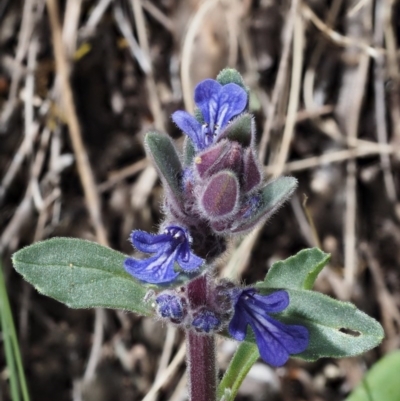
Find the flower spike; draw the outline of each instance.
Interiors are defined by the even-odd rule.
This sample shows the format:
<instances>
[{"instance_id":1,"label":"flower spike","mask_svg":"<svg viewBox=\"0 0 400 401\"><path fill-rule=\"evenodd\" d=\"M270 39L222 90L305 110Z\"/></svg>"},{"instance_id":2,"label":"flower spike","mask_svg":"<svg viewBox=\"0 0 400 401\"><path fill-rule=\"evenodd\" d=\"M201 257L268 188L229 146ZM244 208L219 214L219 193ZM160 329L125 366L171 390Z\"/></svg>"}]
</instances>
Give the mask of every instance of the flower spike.
<instances>
[{"instance_id":1,"label":"flower spike","mask_svg":"<svg viewBox=\"0 0 400 401\"><path fill-rule=\"evenodd\" d=\"M179 226L173 225L167 227L161 234L154 235L143 231L137 230L133 231L131 235L132 244L140 251L155 255L146 259L140 260L132 258L126 258L124 264L125 270L138 280L148 283L157 284L166 284L175 280L178 276L180 272L175 269L176 262L184 272L192 272L196 270L203 264L204 260L193 253L190 248L191 239L187 230Z\"/></svg>"},{"instance_id":2,"label":"flower spike","mask_svg":"<svg viewBox=\"0 0 400 401\"><path fill-rule=\"evenodd\" d=\"M231 119L244 111L246 107L248 99L246 91L241 87L234 83L230 83L223 85L212 79L206 79L198 84L195 89L194 100L202 115L204 120L203 125L198 122L195 117L183 111L178 111L173 114L172 118L176 125L192 140L197 151L203 150L217 141L221 132L227 125Z\"/></svg>"},{"instance_id":3,"label":"flower spike","mask_svg":"<svg viewBox=\"0 0 400 401\"><path fill-rule=\"evenodd\" d=\"M250 325L253 330L258 348L261 356L264 361L273 366L281 366L286 363L291 354L297 354L302 352L307 348L309 341L309 335L308 331L304 326L298 325L288 325L280 322L272 318L269 314L281 312L289 306L289 297L286 291L277 291L268 295L259 295L254 288L248 288L243 290L239 289L232 290L232 299L234 303L234 314L229 326L229 332L237 341L242 341L246 338L247 325Z\"/></svg>"}]
</instances>

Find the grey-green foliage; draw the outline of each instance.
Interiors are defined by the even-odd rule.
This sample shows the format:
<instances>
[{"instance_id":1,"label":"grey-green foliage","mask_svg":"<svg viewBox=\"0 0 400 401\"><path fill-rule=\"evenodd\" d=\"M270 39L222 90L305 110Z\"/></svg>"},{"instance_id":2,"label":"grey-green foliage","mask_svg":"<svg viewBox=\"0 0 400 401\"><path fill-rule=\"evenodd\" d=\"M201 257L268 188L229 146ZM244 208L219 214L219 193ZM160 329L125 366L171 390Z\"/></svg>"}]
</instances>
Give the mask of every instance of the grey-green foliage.
<instances>
[{"instance_id":1,"label":"grey-green foliage","mask_svg":"<svg viewBox=\"0 0 400 401\"><path fill-rule=\"evenodd\" d=\"M326 295L310 290L314 283L319 273L329 260L329 255L316 248L304 250L294 256L273 265L267 274L264 281L255 285L262 292L284 288L288 292L290 299L290 305L276 317L285 323L300 324L306 326L310 334L310 341L307 350L296 356L300 358L312 361L322 357L341 357L357 355L375 347L382 341L384 334L381 325L374 319L357 309L353 304L336 300Z\"/></svg>"},{"instance_id":2,"label":"grey-green foliage","mask_svg":"<svg viewBox=\"0 0 400 401\"><path fill-rule=\"evenodd\" d=\"M320 272L330 259L330 255L325 253L316 247L311 249L305 249L290 257L283 261L278 261L273 264L269 270L264 282L269 287L273 288L302 289L309 290L312 288L317 277Z\"/></svg>"},{"instance_id":3,"label":"grey-green foliage","mask_svg":"<svg viewBox=\"0 0 400 401\"><path fill-rule=\"evenodd\" d=\"M238 348L234 356L231 361L229 366L218 387L217 392L217 401L224 397L224 401L230 401L234 399L239 389L241 384L247 375L254 363L258 360L259 356L258 348L253 344L244 341Z\"/></svg>"},{"instance_id":4,"label":"grey-green foliage","mask_svg":"<svg viewBox=\"0 0 400 401\"><path fill-rule=\"evenodd\" d=\"M260 189L258 193L260 197L260 205L255 213L247 220L236 228L231 230L234 233L247 231L255 226L255 224L259 224L264 221L274 213L287 200L297 187L297 180L293 177L281 177L264 185L264 187Z\"/></svg>"},{"instance_id":5,"label":"grey-green foliage","mask_svg":"<svg viewBox=\"0 0 400 401\"><path fill-rule=\"evenodd\" d=\"M289 289L290 305L278 317L282 322L293 324L300 324L306 326L310 335L310 341L306 351L295 356L312 362L322 357L332 357L337 358L358 355L375 347L382 341L384 335L382 327L377 321L358 309L352 304L348 302L342 302L320 293L314 291ZM258 289L264 287L260 285Z\"/></svg>"},{"instance_id":6,"label":"grey-green foliage","mask_svg":"<svg viewBox=\"0 0 400 401\"><path fill-rule=\"evenodd\" d=\"M290 303L287 309L273 317L286 323L303 325L308 328L310 335L310 342L307 350L295 357L311 361L324 357L341 357L357 355L377 346L382 341L384 334L382 327L377 321L359 310L351 303L338 301L328 296L311 290L319 273L329 260L330 256L316 248L304 250L285 260L274 263L267 273L264 281L256 284L261 293L268 293L280 289L284 289L289 293ZM259 356L253 333L249 330L245 341L238 348L219 386L218 394L225 395L226 401L234 400L236 393L249 370Z\"/></svg>"},{"instance_id":7,"label":"grey-green foliage","mask_svg":"<svg viewBox=\"0 0 400 401\"><path fill-rule=\"evenodd\" d=\"M232 83L234 83L245 89L248 94L249 90L246 86L241 75L237 70L230 68L226 68L222 70L221 70L216 79L221 85L226 85Z\"/></svg>"},{"instance_id":8,"label":"grey-green foliage","mask_svg":"<svg viewBox=\"0 0 400 401\"><path fill-rule=\"evenodd\" d=\"M400 370L400 351L397 350L385 356L371 367L358 386L354 390L346 400L347 401L400 401L400 383L398 379Z\"/></svg>"},{"instance_id":9,"label":"grey-green foliage","mask_svg":"<svg viewBox=\"0 0 400 401\"><path fill-rule=\"evenodd\" d=\"M100 307L129 310L140 315L150 316L154 313L151 307L144 299L147 289L124 270L123 263L126 256L121 253L106 247L84 240L69 238L55 238L45 241L36 243L21 250L13 255L13 263L16 270L40 292L57 300L73 308L87 308Z\"/></svg>"},{"instance_id":10,"label":"grey-green foliage","mask_svg":"<svg viewBox=\"0 0 400 401\"><path fill-rule=\"evenodd\" d=\"M182 194L180 180L182 171L182 167L180 159L172 140L167 135L156 132L151 132L146 135L144 141L145 147L147 151L146 153L152 158L155 165L163 182L165 191L166 189L172 195L177 203L181 204L182 200Z\"/></svg>"},{"instance_id":11,"label":"grey-green foliage","mask_svg":"<svg viewBox=\"0 0 400 401\"><path fill-rule=\"evenodd\" d=\"M233 120L225 129L221 135L221 138L227 138L231 141L235 141L239 143L244 147L249 147L252 143L252 137L255 130L254 123L254 117L246 112Z\"/></svg>"}]
</instances>

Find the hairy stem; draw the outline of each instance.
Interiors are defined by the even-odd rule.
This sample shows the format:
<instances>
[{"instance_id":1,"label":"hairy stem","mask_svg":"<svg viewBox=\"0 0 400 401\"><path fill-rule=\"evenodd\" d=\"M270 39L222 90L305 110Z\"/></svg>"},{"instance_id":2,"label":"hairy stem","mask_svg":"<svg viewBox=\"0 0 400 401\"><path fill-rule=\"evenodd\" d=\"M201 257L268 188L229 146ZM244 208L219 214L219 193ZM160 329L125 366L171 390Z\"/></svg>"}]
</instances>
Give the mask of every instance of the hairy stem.
<instances>
[{"instance_id":1,"label":"hairy stem","mask_svg":"<svg viewBox=\"0 0 400 401\"><path fill-rule=\"evenodd\" d=\"M187 367L189 387L190 401L216 401L216 391L217 387L216 378L215 338L212 336L200 335L192 331L187 331L186 335L187 351ZM192 307L202 306L207 298L207 277L203 276L191 282L188 286L188 293L189 301Z\"/></svg>"}]
</instances>

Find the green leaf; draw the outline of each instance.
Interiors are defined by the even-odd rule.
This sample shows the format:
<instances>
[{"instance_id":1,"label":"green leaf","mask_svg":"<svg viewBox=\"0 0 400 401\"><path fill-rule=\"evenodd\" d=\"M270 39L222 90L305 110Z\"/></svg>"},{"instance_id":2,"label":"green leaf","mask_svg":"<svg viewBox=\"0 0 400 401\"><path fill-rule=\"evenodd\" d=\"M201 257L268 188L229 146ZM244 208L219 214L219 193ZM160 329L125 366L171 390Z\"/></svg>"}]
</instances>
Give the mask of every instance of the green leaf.
<instances>
[{"instance_id":1,"label":"green leaf","mask_svg":"<svg viewBox=\"0 0 400 401\"><path fill-rule=\"evenodd\" d=\"M249 91L245 84L241 75L237 70L230 68L225 68L219 73L216 79L221 85L225 85L230 83L234 83L242 87L248 93Z\"/></svg>"},{"instance_id":2,"label":"green leaf","mask_svg":"<svg viewBox=\"0 0 400 401\"><path fill-rule=\"evenodd\" d=\"M383 328L377 321L358 309L353 304L336 300L326 295L314 291L304 290L287 289L290 299L290 304L283 312L273 316L286 324L299 324L305 326L309 330L310 340L308 348L302 353L295 356L308 361L314 361L323 357L331 357L336 358L353 356L361 354L379 345L384 336ZM263 282L255 285L263 292L267 289L272 289Z\"/></svg>"},{"instance_id":3,"label":"green leaf","mask_svg":"<svg viewBox=\"0 0 400 401\"><path fill-rule=\"evenodd\" d=\"M126 256L116 251L89 241L69 238L55 238L45 241L36 243L21 250L13 255L13 263L16 270L40 292L57 300L72 308L89 308L100 307L129 310L138 314L148 316L152 315L153 311L150 305L144 301L147 289L124 270L123 263Z\"/></svg>"},{"instance_id":4,"label":"green leaf","mask_svg":"<svg viewBox=\"0 0 400 401\"><path fill-rule=\"evenodd\" d=\"M5 359L9 379L10 393L12 401L18 401L22 399L24 401L29 401L30 399L26 380L17 336L9 300L3 272L3 268L0 261L0 326Z\"/></svg>"},{"instance_id":5,"label":"green leaf","mask_svg":"<svg viewBox=\"0 0 400 401\"><path fill-rule=\"evenodd\" d=\"M188 166L192 164L194 158L196 153L192 140L187 136L185 136L183 147L183 160L184 166Z\"/></svg>"},{"instance_id":6,"label":"green leaf","mask_svg":"<svg viewBox=\"0 0 400 401\"><path fill-rule=\"evenodd\" d=\"M227 138L231 141L235 141L246 147L250 146L254 130L255 130L253 116L249 114L245 113L236 118L230 123L228 125L220 135L220 139Z\"/></svg>"},{"instance_id":7,"label":"green leaf","mask_svg":"<svg viewBox=\"0 0 400 401\"><path fill-rule=\"evenodd\" d=\"M310 342L307 350L302 353L292 356L309 361L314 361L322 357L342 357L358 355L375 347L382 341L384 334L382 327L377 321L359 310L353 304L338 301L321 293L310 291L318 274L329 260L330 256L316 248L304 250L292 257L274 264L269 271L264 282L257 283L255 287L259 289L261 293L268 293L283 288L289 293L290 303L287 309L279 314L274 314L274 318L288 324L299 324L308 328L310 335ZM258 348L255 344L254 334L249 327L246 340L240 345L229 366L218 388L219 400L223 395L225 400L233 400L240 386L246 375L259 356ZM227 332L221 334L228 336ZM347 400L351 401L362 401L360 400Z\"/></svg>"},{"instance_id":8,"label":"green leaf","mask_svg":"<svg viewBox=\"0 0 400 401\"><path fill-rule=\"evenodd\" d=\"M287 200L297 187L297 180L293 177L281 177L265 185L258 193L260 197L260 205L255 213L236 228L231 230L232 233L237 233L247 231L252 228L257 224L259 224L276 212L279 207Z\"/></svg>"},{"instance_id":9,"label":"green leaf","mask_svg":"<svg viewBox=\"0 0 400 401\"><path fill-rule=\"evenodd\" d=\"M387 355L373 365L360 384L350 395L345 401L396 401L400 400L400 384L398 379L400 370L400 351L396 351Z\"/></svg>"},{"instance_id":10,"label":"green leaf","mask_svg":"<svg viewBox=\"0 0 400 401\"><path fill-rule=\"evenodd\" d=\"M182 172L182 166L178 154L172 141L168 136L157 132L151 132L146 135L144 141L145 147L149 156L153 159L164 185L164 187L169 189L177 202L182 203L182 197L181 184L180 180Z\"/></svg>"},{"instance_id":11,"label":"green leaf","mask_svg":"<svg viewBox=\"0 0 400 401\"><path fill-rule=\"evenodd\" d=\"M317 248L313 248L311 249L305 249L293 256L285 260L274 263L267 273L265 280L265 286L272 288L303 289L307 290L311 289L318 275L325 265L329 262L330 256Z\"/></svg>"},{"instance_id":12,"label":"green leaf","mask_svg":"<svg viewBox=\"0 0 400 401\"><path fill-rule=\"evenodd\" d=\"M234 399L244 379L253 365L259 357L259 354L257 346L247 342L242 342L239 346L228 367L217 389L217 400L220 400L224 395L224 401L230 401Z\"/></svg>"}]
</instances>

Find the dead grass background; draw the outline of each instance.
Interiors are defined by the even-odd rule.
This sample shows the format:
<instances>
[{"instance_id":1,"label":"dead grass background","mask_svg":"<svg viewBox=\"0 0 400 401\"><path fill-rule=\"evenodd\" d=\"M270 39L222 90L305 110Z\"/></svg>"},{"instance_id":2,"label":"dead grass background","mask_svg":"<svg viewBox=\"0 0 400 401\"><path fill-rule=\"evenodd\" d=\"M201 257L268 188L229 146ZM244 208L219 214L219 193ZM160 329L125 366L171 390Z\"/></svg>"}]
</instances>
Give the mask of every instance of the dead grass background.
<instances>
[{"instance_id":1,"label":"dead grass background","mask_svg":"<svg viewBox=\"0 0 400 401\"><path fill-rule=\"evenodd\" d=\"M240 392L238 400L342 400L360 381L364 373L378 358L400 346L400 216L399 189L400 127L400 3L395 0L300 0L284 1L262 0L0 0L0 252L6 271L8 288L17 324L32 401L186 400L182 333L130 314L112 311L75 311L36 293L11 269L10 255L22 246L54 236L69 236L89 239L128 253L132 251L127 239L131 229L155 230L160 219L161 189L154 169L146 160L142 142L143 135L152 128L168 132L181 143L181 135L168 116L177 109L193 110L192 92L197 81L214 76L225 66L238 68L251 90L251 106L257 120L260 158L270 179L285 173L297 176L301 185L294 198L269 223L240 242L232 243L232 254L220 262L221 275L230 275L249 283L262 278L273 261L284 258L305 247L319 246L333 258L316 283L317 290L351 302L382 322L387 336L381 346L363 356L340 360L322 360L312 364L294 360L275 372L261 362L255 365ZM236 345L231 342L220 342L218 356L222 373ZM0 400L9 400L4 357L0 353Z\"/></svg>"}]
</instances>

